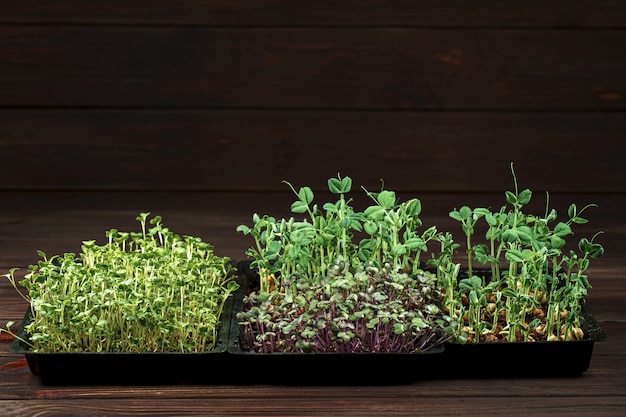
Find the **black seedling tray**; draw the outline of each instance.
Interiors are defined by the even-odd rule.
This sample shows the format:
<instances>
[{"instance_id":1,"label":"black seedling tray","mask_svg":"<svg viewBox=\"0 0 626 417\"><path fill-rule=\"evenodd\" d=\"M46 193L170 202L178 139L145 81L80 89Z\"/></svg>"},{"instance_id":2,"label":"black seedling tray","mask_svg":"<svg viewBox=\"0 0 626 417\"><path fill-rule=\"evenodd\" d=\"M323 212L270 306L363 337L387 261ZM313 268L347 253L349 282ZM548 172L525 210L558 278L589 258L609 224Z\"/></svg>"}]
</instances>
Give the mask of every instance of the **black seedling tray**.
<instances>
[{"instance_id":1,"label":"black seedling tray","mask_svg":"<svg viewBox=\"0 0 626 417\"><path fill-rule=\"evenodd\" d=\"M216 346L212 351L199 353L165 352L81 352L43 353L30 352L28 345L16 338L12 344L11 351L25 355L30 369L33 374L40 377L42 383L46 385L75 384L125 384L152 385L178 383L198 383L215 384L228 382L226 373L221 372L227 353L233 303L232 294L226 301L221 319ZM30 322L30 308L28 308L17 335L25 340L27 336L23 327Z\"/></svg>"},{"instance_id":2,"label":"black seedling tray","mask_svg":"<svg viewBox=\"0 0 626 417\"><path fill-rule=\"evenodd\" d=\"M437 359L443 355L444 347L440 346L423 353L256 353L243 350L240 343L240 327L236 318L237 312L241 311L244 291L256 278L255 272L251 270L249 261L243 261L238 263L240 289L234 294L231 327L228 350L230 356L229 367L240 376L240 383L249 384L308 385L390 385L407 384L419 379L430 376L433 370L428 368L441 362Z\"/></svg>"},{"instance_id":3,"label":"black seedling tray","mask_svg":"<svg viewBox=\"0 0 626 417\"><path fill-rule=\"evenodd\" d=\"M583 304L580 315L581 325L585 335L584 339L576 341L556 341L478 343L458 344L449 342L445 344L445 360L449 365L443 374L445 377L464 378L521 377L566 377L579 376L588 370L590 363L595 342L606 340L606 335L597 322ZM479 275L488 276L492 271L483 269L474 269ZM464 270L462 277L467 276Z\"/></svg>"},{"instance_id":4,"label":"black seedling tray","mask_svg":"<svg viewBox=\"0 0 626 417\"><path fill-rule=\"evenodd\" d=\"M576 341L559 341L519 342L511 343L503 342L493 343L465 344L445 343L444 359L447 365L443 376L450 378L483 378L506 377L570 377L579 376L589 368L595 342L606 340L606 335L592 315L584 307L581 313L582 325L586 338Z\"/></svg>"},{"instance_id":5,"label":"black seedling tray","mask_svg":"<svg viewBox=\"0 0 626 417\"><path fill-rule=\"evenodd\" d=\"M568 377L579 376L588 369L593 350L594 340L582 340L581 341L537 342L525 342L510 343L502 342L459 345L450 343L445 346L446 367L442 376L448 378L478 378L517 377Z\"/></svg>"}]
</instances>

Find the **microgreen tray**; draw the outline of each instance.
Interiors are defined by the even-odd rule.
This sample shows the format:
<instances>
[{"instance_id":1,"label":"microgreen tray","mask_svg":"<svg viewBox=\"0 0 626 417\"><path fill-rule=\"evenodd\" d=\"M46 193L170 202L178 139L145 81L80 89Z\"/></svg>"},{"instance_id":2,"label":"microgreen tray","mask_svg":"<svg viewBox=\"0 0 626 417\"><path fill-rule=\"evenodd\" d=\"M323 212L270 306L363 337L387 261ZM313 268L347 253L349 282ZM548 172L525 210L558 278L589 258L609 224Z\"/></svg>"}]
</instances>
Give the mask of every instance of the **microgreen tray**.
<instances>
[{"instance_id":1,"label":"microgreen tray","mask_svg":"<svg viewBox=\"0 0 626 417\"><path fill-rule=\"evenodd\" d=\"M240 342L240 327L236 318L237 312L241 311L244 291L251 280L255 279L255 273L251 270L249 261L238 262L238 269L240 288L233 294L233 309L228 349L230 358L229 365L233 372L241 376L240 381L247 384L310 385L388 385L407 384L432 374L431 366L442 362L437 358L442 357L445 348L441 345L423 353L343 353L327 352L305 353L257 353L244 350ZM265 372L270 369L282 369L282 372Z\"/></svg>"},{"instance_id":2,"label":"microgreen tray","mask_svg":"<svg viewBox=\"0 0 626 417\"><path fill-rule=\"evenodd\" d=\"M581 340L520 342L474 343L459 344L452 342L445 342L445 351L446 363L450 365L442 372L444 376L458 378L469 377L559 377L578 376L588 370L590 363L595 343L606 339L606 335L583 303L580 313L581 328L585 334ZM480 276L489 276L490 271L482 268L473 270ZM465 277L466 270L461 275Z\"/></svg>"},{"instance_id":3,"label":"microgreen tray","mask_svg":"<svg viewBox=\"0 0 626 417\"><path fill-rule=\"evenodd\" d=\"M226 301L222 315L215 348L210 351L199 353L165 352L75 352L43 353L31 352L28 345L16 338L12 344L11 351L15 353L24 354L31 372L40 378L43 385L76 384L140 384L201 383L216 384L225 382L224 374L218 371L222 367L227 351L233 299L231 295ZM24 327L30 320L30 307L26 313L17 334L22 338L26 338Z\"/></svg>"},{"instance_id":4,"label":"microgreen tray","mask_svg":"<svg viewBox=\"0 0 626 417\"><path fill-rule=\"evenodd\" d=\"M444 359L446 364L441 376L448 378L534 377L572 377L579 376L589 369L595 343L606 339L606 335L592 315L583 307L581 314L581 322L586 335L584 339L573 341L501 342L493 343L465 344L445 343Z\"/></svg>"}]
</instances>

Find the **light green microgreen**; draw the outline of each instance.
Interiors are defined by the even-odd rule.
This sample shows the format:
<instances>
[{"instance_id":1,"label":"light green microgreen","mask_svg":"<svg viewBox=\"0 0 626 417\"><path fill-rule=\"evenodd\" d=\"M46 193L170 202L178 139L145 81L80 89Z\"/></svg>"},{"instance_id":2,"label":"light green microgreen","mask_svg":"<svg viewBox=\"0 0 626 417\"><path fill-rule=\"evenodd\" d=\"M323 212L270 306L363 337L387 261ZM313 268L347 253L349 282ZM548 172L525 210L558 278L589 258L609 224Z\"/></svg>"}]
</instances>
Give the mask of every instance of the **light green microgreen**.
<instances>
[{"instance_id":1,"label":"light green microgreen","mask_svg":"<svg viewBox=\"0 0 626 417\"><path fill-rule=\"evenodd\" d=\"M123 232L113 229L106 232L107 242L99 246L95 240L83 241L80 254L69 253L47 257L45 253L38 251L41 260L35 265L29 265L29 271L19 283L29 292L25 299L30 303L31 322L24 326L29 344L34 352L205 352L215 348L225 301L239 287L232 272L232 263L229 258L216 256L211 245L196 237L178 235L163 226L160 215L149 219L150 213L141 213L137 218L141 225L141 232ZM6 276L17 291L14 274L17 269L12 269Z\"/></svg>"}]
</instances>

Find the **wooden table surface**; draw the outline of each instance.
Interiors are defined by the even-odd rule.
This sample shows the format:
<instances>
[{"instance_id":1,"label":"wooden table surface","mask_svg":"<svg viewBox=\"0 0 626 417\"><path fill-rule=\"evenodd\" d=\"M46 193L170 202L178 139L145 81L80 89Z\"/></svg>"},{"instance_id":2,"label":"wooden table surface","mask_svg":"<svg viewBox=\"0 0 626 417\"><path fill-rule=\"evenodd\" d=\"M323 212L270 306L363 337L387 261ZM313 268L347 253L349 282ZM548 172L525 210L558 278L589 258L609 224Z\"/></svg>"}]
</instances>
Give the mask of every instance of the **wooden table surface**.
<instances>
[{"instance_id":1,"label":"wooden table surface","mask_svg":"<svg viewBox=\"0 0 626 417\"><path fill-rule=\"evenodd\" d=\"M513 378L483 379L418 380L410 384L370 386L294 386L288 384L288 375L298 369L272 369L286 374L286 384L196 385L190 384L154 385L44 385L31 372L24 357L9 350L12 339L4 333L0 339L0 416L113 416L136 415L169 416L484 416L491 415L524 416L626 416L626 331L626 281L622 270L626 265L626 222L623 217L626 196L618 194L576 195L566 194L551 197L556 207L565 207L570 202L595 202L600 206L589 213L590 225L583 225L580 233L589 236L596 230L605 231L599 241L605 246L606 254L592 263L589 274L592 285L588 298L588 307L607 335L607 340L596 342L589 370L579 377L566 378L518 379ZM41 249L49 255L79 250L80 240L104 239L104 231L113 228L132 228L136 226L135 216L143 210L162 215L165 224L177 233L199 236L215 245L217 254L242 259L251 241L235 232L236 226L243 223L250 224L253 211L286 216L291 196L285 194L178 192L169 193L147 192L10 192L3 192L0 208L0 273L6 273L10 267L20 267L22 275L28 265L37 261L36 250ZM486 200L501 201L501 195L428 194L420 198L424 207L423 223L454 227L446 216L462 197L470 206ZM6 281L0 282L0 327L10 320L19 322L26 308L26 302L19 297ZM514 366L515 357L510 364L493 364L493 366Z\"/></svg>"}]
</instances>

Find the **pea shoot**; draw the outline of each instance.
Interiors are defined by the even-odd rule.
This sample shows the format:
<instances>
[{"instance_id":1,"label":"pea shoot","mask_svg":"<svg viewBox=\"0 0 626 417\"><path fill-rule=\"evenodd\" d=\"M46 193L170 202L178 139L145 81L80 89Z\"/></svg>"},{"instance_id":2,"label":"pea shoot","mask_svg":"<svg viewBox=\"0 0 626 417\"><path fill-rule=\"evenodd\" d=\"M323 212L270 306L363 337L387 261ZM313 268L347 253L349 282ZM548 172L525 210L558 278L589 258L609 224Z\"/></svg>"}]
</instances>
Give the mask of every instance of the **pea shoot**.
<instances>
[{"instance_id":1,"label":"pea shoot","mask_svg":"<svg viewBox=\"0 0 626 417\"><path fill-rule=\"evenodd\" d=\"M453 261L454 252L461 245L454 242L450 234L439 234L441 249L439 258L435 260L439 284L444 295L442 299L447 313L462 324L457 342L538 341L578 340L585 337L580 315L588 290L591 286L585 273L592 258L597 258L604 253L604 248L594 240L602 233L597 233L589 239L584 237L578 241L578 252L566 249L566 237L573 235L573 225L588 223L582 213L596 204L589 204L579 209L574 203L569 206L566 220L559 221L556 210L550 209L547 197L545 213L541 215L527 214L524 209L531 199L532 193L529 189L519 190L514 170L511 163L515 191L505 191L506 204L495 213L485 208L471 208L464 206L449 213L450 217L460 222L465 238L467 268L461 277L460 266ZM484 221L487 229L484 242L476 242L473 235L478 221ZM479 271L472 267L477 263L487 267Z\"/></svg>"},{"instance_id":2,"label":"pea shoot","mask_svg":"<svg viewBox=\"0 0 626 417\"><path fill-rule=\"evenodd\" d=\"M314 194L310 187L296 188L284 181L297 197L291 206L291 212L305 217L301 219L277 219L273 216L253 214L253 226L239 225L238 231L253 238L255 243L247 252L259 276L259 287L244 296L244 309L236 315L243 333L242 344L251 351L264 353L281 352L427 352L451 337L453 325L438 304L439 295L434 274L424 270L420 256L427 251L429 242L436 242L437 231L434 226L421 231L421 202L417 199L399 202L394 191L382 189L378 192L363 191L372 203L362 212L354 209L348 196L352 189L352 178L339 176L328 180L328 189L338 200L318 205L314 203Z\"/></svg>"}]
</instances>

